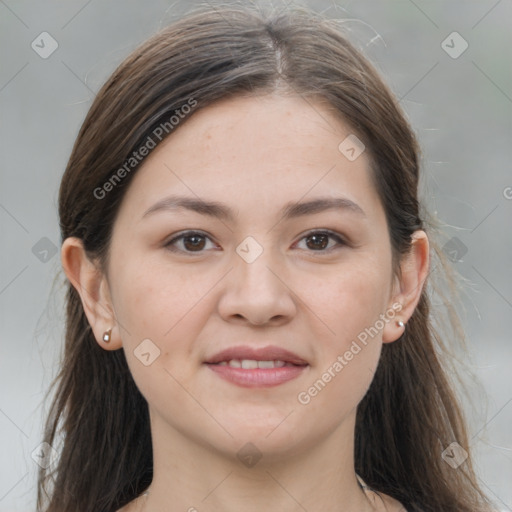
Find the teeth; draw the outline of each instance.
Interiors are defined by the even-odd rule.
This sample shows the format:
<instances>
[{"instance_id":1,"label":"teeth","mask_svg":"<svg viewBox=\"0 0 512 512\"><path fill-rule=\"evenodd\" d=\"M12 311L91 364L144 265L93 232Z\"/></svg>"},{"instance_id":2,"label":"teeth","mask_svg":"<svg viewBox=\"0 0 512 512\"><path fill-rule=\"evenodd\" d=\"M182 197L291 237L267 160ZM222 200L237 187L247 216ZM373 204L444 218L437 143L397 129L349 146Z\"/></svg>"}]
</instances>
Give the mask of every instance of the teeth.
<instances>
[{"instance_id":1,"label":"teeth","mask_svg":"<svg viewBox=\"0 0 512 512\"><path fill-rule=\"evenodd\" d=\"M258 368L258 362L254 360L242 360L241 363L241 367L244 369L253 369Z\"/></svg>"},{"instance_id":2,"label":"teeth","mask_svg":"<svg viewBox=\"0 0 512 512\"><path fill-rule=\"evenodd\" d=\"M274 368L276 365L276 361L259 361L257 364L259 368Z\"/></svg>"},{"instance_id":3,"label":"teeth","mask_svg":"<svg viewBox=\"0 0 512 512\"><path fill-rule=\"evenodd\" d=\"M278 368L286 366L290 366L290 364L280 360L270 361L243 360L231 360L229 361L225 361L218 363L218 365L225 366L229 366L234 368L253 369L259 368L263 369Z\"/></svg>"}]
</instances>

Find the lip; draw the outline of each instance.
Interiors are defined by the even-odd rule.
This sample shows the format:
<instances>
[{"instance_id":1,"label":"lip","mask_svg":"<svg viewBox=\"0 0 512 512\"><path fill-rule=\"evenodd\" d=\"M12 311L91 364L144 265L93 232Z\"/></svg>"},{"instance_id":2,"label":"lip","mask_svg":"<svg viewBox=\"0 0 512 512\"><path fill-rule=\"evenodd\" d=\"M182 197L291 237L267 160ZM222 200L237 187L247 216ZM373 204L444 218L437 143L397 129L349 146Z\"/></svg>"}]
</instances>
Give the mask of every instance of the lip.
<instances>
[{"instance_id":1,"label":"lip","mask_svg":"<svg viewBox=\"0 0 512 512\"><path fill-rule=\"evenodd\" d=\"M309 365L306 361L296 354L281 347L271 345L257 348L246 346L234 346L219 352L203 363L220 377L225 380L239 386L252 388L259 387L270 387L282 384L296 378L304 372ZM247 369L231 367L227 364L223 366L216 364L225 361L229 361L234 359L239 360L273 361L279 360L290 364L286 366L273 368L261 368Z\"/></svg>"},{"instance_id":2,"label":"lip","mask_svg":"<svg viewBox=\"0 0 512 512\"><path fill-rule=\"evenodd\" d=\"M264 347L260 347L256 348L245 345L241 345L228 348L217 353L204 362L210 364L219 363L223 361L229 361L233 359L240 360L246 359L260 361L266 361L279 360L296 365L305 366L309 363L296 354L290 351L280 347L271 345Z\"/></svg>"},{"instance_id":3,"label":"lip","mask_svg":"<svg viewBox=\"0 0 512 512\"><path fill-rule=\"evenodd\" d=\"M241 387L250 388L262 388L276 386L282 384L298 377L308 368L308 365L299 366L297 365L286 366L277 368L259 369L248 369L236 368L228 366L222 366L215 364L207 364L205 365L223 379Z\"/></svg>"}]
</instances>

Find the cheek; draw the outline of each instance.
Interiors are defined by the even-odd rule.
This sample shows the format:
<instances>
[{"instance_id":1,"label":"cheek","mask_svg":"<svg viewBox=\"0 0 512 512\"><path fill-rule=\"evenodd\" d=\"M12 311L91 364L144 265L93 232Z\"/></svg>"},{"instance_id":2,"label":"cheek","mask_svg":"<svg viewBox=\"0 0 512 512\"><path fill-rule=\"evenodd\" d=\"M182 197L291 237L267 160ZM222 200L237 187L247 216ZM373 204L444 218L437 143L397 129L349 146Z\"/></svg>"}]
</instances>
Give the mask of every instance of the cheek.
<instances>
[{"instance_id":1,"label":"cheek","mask_svg":"<svg viewBox=\"0 0 512 512\"><path fill-rule=\"evenodd\" d=\"M121 322L125 322L127 329L134 338L142 336L149 337L153 336L158 343L165 343L180 326L183 322L187 323L191 314L196 317L201 311L202 301L207 295L208 291L219 278L213 275L202 276L198 273L182 272L170 269L168 265L147 263L147 259L144 263L126 265L115 276L116 282L120 284L116 305L116 311Z\"/></svg>"},{"instance_id":2,"label":"cheek","mask_svg":"<svg viewBox=\"0 0 512 512\"><path fill-rule=\"evenodd\" d=\"M148 401L165 410L169 407L170 402L180 404L183 400L183 389L178 383L188 380L190 371L194 367L193 340L198 338L206 320L211 314L207 293L218 279L213 276L208 279L203 279L177 272L172 272L159 266L145 264L128 266L118 270L116 278L120 285L117 289L116 313L120 322L125 329L121 329L123 347L129 368L137 387Z\"/></svg>"},{"instance_id":3,"label":"cheek","mask_svg":"<svg viewBox=\"0 0 512 512\"><path fill-rule=\"evenodd\" d=\"M387 267L374 261L370 264L361 260L350 267L350 271L338 271L322 284L310 298L310 307L322 321L318 325L328 325L329 332L326 336L324 327L319 327L317 339L319 340L318 359L311 381L312 387L305 393L317 404L335 403L341 406L336 409L341 416L357 405L363 397L372 381L379 359L382 343L382 334L383 322L380 315L384 314L387 308L387 292L389 287Z\"/></svg>"},{"instance_id":4,"label":"cheek","mask_svg":"<svg viewBox=\"0 0 512 512\"><path fill-rule=\"evenodd\" d=\"M214 308L211 291L222 276L219 272L178 272L161 263L153 264L147 263L126 265L116 271L115 279L118 284L115 305L117 317L125 329L121 329L124 351L133 376L142 393L147 396L151 396L163 389L172 394L175 386L178 394L182 392L172 379L171 375L179 381L189 378L189 373L195 366L194 340L198 339ZM142 353L149 353L151 362L149 366L144 365Z\"/></svg>"},{"instance_id":5,"label":"cheek","mask_svg":"<svg viewBox=\"0 0 512 512\"><path fill-rule=\"evenodd\" d=\"M331 338L334 344L341 348L367 329L374 325L379 316L386 310L388 293L390 283L387 268L371 258L365 263L361 257L359 262L339 268L320 283L317 281L315 288L312 282L308 288L315 291L308 294L309 298L308 305L329 327Z\"/></svg>"}]
</instances>

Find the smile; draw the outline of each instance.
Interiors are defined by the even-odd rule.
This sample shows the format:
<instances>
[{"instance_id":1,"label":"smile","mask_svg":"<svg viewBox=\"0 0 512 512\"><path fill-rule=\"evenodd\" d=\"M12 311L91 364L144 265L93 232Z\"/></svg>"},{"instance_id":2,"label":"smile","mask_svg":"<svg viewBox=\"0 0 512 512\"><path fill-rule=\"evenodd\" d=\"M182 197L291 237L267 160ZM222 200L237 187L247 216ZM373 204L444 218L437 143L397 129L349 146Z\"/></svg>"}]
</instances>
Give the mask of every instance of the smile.
<instances>
[{"instance_id":1,"label":"smile","mask_svg":"<svg viewBox=\"0 0 512 512\"><path fill-rule=\"evenodd\" d=\"M222 361L218 363L206 363L208 367L220 377L225 380L241 387L270 387L282 384L298 377L302 374L309 365L297 365L279 360L239 360L234 359L227 361Z\"/></svg>"}]
</instances>

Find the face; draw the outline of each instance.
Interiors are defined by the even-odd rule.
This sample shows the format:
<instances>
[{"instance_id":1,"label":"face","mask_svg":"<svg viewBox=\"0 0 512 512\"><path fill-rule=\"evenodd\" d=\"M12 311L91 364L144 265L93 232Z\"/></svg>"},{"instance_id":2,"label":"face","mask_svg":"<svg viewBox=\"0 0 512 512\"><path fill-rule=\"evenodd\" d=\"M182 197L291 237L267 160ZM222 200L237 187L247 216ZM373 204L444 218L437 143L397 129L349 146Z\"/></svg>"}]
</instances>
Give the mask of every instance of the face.
<instances>
[{"instance_id":1,"label":"face","mask_svg":"<svg viewBox=\"0 0 512 512\"><path fill-rule=\"evenodd\" d=\"M170 432L231 455L248 441L262 450L280 454L312 445L336 432L354 416L355 409L369 387L379 358L384 332L399 317L393 295L392 254L383 207L370 178L369 157L365 151L352 162L337 147L352 132L319 103L309 103L300 98L269 96L232 98L196 112L148 157L129 186L114 225L107 282L127 360L136 384L149 403L151 419L167 426ZM304 363L300 366L257 370L207 364L217 353L240 345L258 350L271 346L290 351ZM178 198L201 202L203 208L178 206ZM263 353L259 359L284 360L287 356ZM154 207L172 195L175 201ZM329 206L319 200L336 201ZM206 202L222 208L204 207Z\"/></svg>"}]
</instances>

